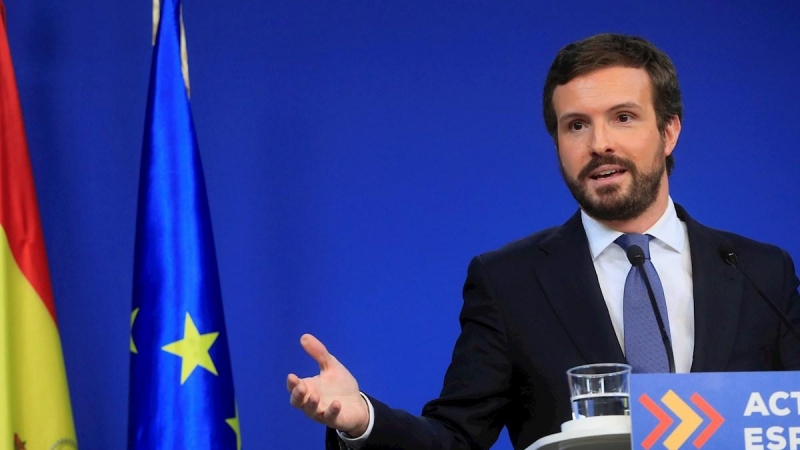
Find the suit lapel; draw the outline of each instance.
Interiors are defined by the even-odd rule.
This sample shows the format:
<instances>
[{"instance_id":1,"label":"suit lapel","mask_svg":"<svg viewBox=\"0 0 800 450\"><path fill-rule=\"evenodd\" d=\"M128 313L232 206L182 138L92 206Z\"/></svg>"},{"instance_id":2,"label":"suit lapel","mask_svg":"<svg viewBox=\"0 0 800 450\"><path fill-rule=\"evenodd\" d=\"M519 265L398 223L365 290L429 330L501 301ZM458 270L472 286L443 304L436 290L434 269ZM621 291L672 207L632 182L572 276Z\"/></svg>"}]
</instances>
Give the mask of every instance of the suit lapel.
<instances>
[{"instance_id":1,"label":"suit lapel","mask_svg":"<svg viewBox=\"0 0 800 450\"><path fill-rule=\"evenodd\" d=\"M721 234L700 224L692 219L681 206L675 205L679 218L687 224L691 255L694 304L695 337L692 372L724 371L730 358L738 324L742 297L743 279L736 269L726 264L719 254L719 247L727 241Z\"/></svg>"},{"instance_id":2,"label":"suit lapel","mask_svg":"<svg viewBox=\"0 0 800 450\"><path fill-rule=\"evenodd\" d=\"M541 260L535 264L536 275L553 309L579 351L587 363L610 362L626 362L623 353L615 334L591 258L587 238L578 212L562 226L555 229L551 235L539 244Z\"/></svg>"}]
</instances>

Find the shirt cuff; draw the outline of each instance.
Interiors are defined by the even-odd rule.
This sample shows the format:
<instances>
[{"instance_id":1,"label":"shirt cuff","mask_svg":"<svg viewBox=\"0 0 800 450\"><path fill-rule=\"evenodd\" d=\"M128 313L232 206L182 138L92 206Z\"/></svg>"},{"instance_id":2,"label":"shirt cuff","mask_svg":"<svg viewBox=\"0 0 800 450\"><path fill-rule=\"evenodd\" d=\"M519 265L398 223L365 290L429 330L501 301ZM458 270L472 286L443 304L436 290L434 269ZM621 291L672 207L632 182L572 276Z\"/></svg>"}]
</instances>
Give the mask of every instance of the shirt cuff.
<instances>
[{"instance_id":1,"label":"shirt cuff","mask_svg":"<svg viewBox=\"0 0 800 450\"><path fill-rule=\"evenodd\" d=\"M360 391L360 394L366 403L368 408L369 420L368 427L364 434L358 437L352 437L341 431L335 430L340 440L346 444L349 449L358 450L363 446L370 435L374 425L374 409L372 404L364 393Z\"/></svg>"}]
</instances>

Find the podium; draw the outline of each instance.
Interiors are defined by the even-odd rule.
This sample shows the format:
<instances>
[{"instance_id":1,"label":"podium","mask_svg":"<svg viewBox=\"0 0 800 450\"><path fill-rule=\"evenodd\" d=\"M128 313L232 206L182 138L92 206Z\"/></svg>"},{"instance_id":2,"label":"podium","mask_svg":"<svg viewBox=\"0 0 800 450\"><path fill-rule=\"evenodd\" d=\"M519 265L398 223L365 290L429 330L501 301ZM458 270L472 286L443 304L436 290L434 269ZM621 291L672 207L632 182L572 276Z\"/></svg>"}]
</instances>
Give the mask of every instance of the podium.
<instances>
[{"instance_id":1,"label":"podium","mask_svg":"<svg viewBox=\"0 0 800 450\"><path fill-rule=\"evenodd\" d=\"M600 416L568 421L562 424L562 432L540 438L525 450L631 450L631 418L627 416Z\"/></svg>"},{"instance_id":2,"label":"podium","mask_svg":"<svg viewBox=\"0 0 800 450\"><path fill-rule=\"evenodd\" d=\"M599 416L567 421L562 425L562 432L540 438L525 450L614 450L670 448L677 450L707 450L764 449L777 448L791 450L800 450L800 371L778 372L739 372L672 374L632 374L630 386L630 416Z\"/></svg>"}]
</instances>

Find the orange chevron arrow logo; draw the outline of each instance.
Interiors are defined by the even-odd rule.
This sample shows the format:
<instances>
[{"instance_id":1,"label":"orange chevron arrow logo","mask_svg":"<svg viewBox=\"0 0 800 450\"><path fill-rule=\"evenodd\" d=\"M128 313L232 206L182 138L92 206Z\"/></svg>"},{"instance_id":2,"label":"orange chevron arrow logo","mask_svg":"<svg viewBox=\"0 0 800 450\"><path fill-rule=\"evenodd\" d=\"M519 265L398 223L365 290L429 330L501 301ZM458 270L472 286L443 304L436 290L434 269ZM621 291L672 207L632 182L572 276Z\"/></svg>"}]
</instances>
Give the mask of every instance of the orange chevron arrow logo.
<instances>
[{"instance_id":1,"label":"orange chevron arrow logo","mask_svg":"<svg viewBox=\"0 0 800 450\"><path fill-rule=\"evenodd\" d=\"M698 414L693 411L689 405L685 402L673 391L669 390L662 398L661 400L681 421L669 436L664 440L663 445L670 450L676 450L680 448L697 428L701 425L703 420Z\"/></svg>"},{"instance_id":2,"label":"orange chevron arrow logo","mask_svg":"<svg viewBox=\"0 0 800 450\"><path fill-rule=\"evenodd\" d=\"M660 400L680 421L673 431L665 438L662 444L669 450L679 450L703 423L704 419L687 403L670 389ZM674 421L670 415L646 394L642 394L639 398L639 402L658 420L658 424L642 442L642 447L646 450L650 450L668 430ZM724 418L699 394L695 393L689 398L692 404L709 419L709 423L691 443L697 449L702 448L705 444L716 432L724 422Z\"/></svg>"},{"instance_id":3,"label":"orange chevron arrow logo","mask_svg":"<svg viewBox=\"0 0 800 450\"><path fill-rule=\"evenodd\" d=\"M711 405L707 403L705 399L695 392L689 400L702 411L711 421L707 427L701 432L693 442L693 444L696 448L700 449L719 428L725 420Z\"/></svg>"},{"instance_id":4,"label":"orange chevron arrow logo","mask_svg":"<svg viewBox=\"0 0 800 450\"><path fill-rule=\"evenodd\" d=\"M673 423L673 419L662 409L646 394L642 394L639 399L639 401L653 416L657 418L659 422L658 424L645 439L642 443L643 447L648 450L652 447Z\"/></svg>"}]
</instances>

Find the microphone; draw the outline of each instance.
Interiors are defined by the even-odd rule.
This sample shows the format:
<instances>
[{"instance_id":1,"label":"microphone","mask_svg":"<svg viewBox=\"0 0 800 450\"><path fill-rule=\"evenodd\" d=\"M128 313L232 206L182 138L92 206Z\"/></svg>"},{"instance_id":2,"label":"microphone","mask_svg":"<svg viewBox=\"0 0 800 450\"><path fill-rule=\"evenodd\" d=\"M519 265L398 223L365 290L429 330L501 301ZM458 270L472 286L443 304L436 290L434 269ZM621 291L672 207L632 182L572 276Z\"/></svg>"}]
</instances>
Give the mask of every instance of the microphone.
<instances>
[{"instance_id":1,"label":"microphone","mask_svg":"<svg viewBox=\"0 0 800 450\"><path fill-rule=\"evenodd\" d=\"M800 341L800 331L793 325L789 319L777 306L757 285L739 265L738 256L733 247L728 244L724 243L719 246L719 255L727 264L737 269L737 270L757 292L764 301L781 320L796 338Z\"/></svg>"},{"instance_id":2,"label":"microphone","mask_svg":"<svg viewBox=\"0 0 800 450\"><path fill-rule=\"evenodd\" d=\"M633 266L638 268L643 277L647 290L650 301L661 335L667 355L670 373L675 373L675 365L672 345L664 322L660 313L659 309L651 283L645 269L644 271L645 255L643 249L637 245L632 245L625 251L629 261Z\"/></svg>"}]
</instances>

